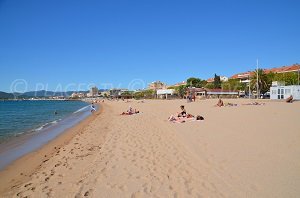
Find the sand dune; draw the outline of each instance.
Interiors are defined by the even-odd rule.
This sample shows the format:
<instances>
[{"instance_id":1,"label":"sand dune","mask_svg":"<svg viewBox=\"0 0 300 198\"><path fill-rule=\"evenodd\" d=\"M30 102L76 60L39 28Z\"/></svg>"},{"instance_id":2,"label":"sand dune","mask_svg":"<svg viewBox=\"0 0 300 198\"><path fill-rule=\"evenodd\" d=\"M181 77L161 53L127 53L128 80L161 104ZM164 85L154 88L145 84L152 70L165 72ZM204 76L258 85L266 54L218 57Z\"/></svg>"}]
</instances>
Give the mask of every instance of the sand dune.
<instances>
[{"instance_id":1,"label":"sand dune","mask_svg":"<svg viewBox=\"0 0 300 198\"><path fill-rule=\"evenodd\" d=\"M2 182L10 181L9 185L2 186L1 197L99 197L297 197L300 193L300 140L299 111L300 103L287 104L282 102L268 102L261 106L245 106L240 104L250 102L246 100L231 100L240 105L236 107L225 107L219 108L213 107L217 100L204 100L193 103L187 103L183 100L166 101L154 100L148 100L144 103L133 102L104 102L103 107L103 112L92 119L87 126L75 130L77 134L71 140L57 148L53 154L39 166L33 169L26 179L11 181L11 177L1 177ZM206 120L179 124L167 122L168 116L177 112L181 104L186 105L187 112L204 116ZM136 115L128 116L119 116L121 112L126 110L130 106L138 109L142 112ZM23 159L23 163L30 163L30 160Z\"/></svg>"}]
</instances>

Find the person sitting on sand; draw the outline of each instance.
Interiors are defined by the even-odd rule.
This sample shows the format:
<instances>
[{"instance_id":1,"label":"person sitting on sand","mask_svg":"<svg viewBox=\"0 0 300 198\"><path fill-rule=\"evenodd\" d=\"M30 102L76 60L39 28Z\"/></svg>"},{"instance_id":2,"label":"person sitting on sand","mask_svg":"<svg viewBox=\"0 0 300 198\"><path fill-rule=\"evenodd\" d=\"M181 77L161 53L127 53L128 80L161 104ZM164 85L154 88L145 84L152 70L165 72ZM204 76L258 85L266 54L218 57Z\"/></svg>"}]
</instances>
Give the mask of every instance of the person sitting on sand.
<instances>
[{"instance_id":1,"label":"person sitting on sand","mask_svg":"<svg viewBox=\"0 0 300 198\"><path fill-rule=\"evenodd\" d=\"M293 96L291 94L286 100L287 103L292 103L293 101Z\"/></svg>"},{"instance_id":2,"label":"person sitting on sand","mask_svg":"<svg viewBox=\"0 0 300 198\"><path fill-rule=\"evenodd\" d=\"M182 105L180 106L181 110L181 111L178 115L178 117L186 117L187 115L184 105Z\"/></svg>"},{"instance_id":3,"label":"person sitting on sand","mask_svg":"<svg viewBox=\"0 0 300 198\"><path fill-rule=\"evenodd\" d=\"M135 109L134 109L131 107L128 108L130 109L125 112L121 113L121 115L129 115L138 114L139 112L139 110Z\"/></svg>"},{"instance_id":4,"label":"person sitting on sand","mask_svg":"<svg viewBox=\"0 0 300 198\"><path fill-rule=\"evenodd\" d=\"M215 105L219 107L225 106L224 105L224 104L223 100L219 99L217 104Z\"/></svg>"}]
</instances>

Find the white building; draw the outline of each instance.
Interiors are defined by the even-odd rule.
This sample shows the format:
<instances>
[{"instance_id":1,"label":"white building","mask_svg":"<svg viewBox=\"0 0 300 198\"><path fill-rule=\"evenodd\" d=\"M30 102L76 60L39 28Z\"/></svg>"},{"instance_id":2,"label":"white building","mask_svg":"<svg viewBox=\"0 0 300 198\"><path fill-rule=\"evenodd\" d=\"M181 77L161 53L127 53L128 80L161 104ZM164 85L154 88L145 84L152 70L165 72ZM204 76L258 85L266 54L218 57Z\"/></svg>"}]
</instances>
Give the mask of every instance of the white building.
<instances>
[{"instance_id":1,"label":"white building","mask_svg":"<svg viewBox=\"0 0 300 198\"><path fill-rule=\"evenodd\" d=\"M86 95L84 93L78 92L79 93L75 92L73 94L72 92L71 98L84 98Z\"/></svg>"},{"instance_id":2,"label":"white building","mask_svg":"<svg viewBox=\"0 0 300 198\"><path fill-rule=\"evenodd\" d=\"M99 96L99 91L97 87L91 87L89 92L88 97L92 97Z\"/></svg>"},{"instance_id":3,"label":"white building","mask_svg":"<svg viewBox=\"0 0 300 198\"><path fill-rule=\"evenodd\" d=\"M220 80L223 82L227 82L228 81L228 77L224 76L220 76Z\"/></svg>"},{"instance_id":4,"label":"white building","mask_svg":"<svg viewBox=\"0 0 300 198\"><path fill-rule=\"evenodd\" d=\"M160 89L158 90L157 91L157 96L158 98L162 98L165 97L163 98L168 99L168 96L172 96L173 95L175 90L173 89Z\"/></svg>"},{"instance_id":5,"label":"white building","mask_svg":"<svg viewBox=\"0 0 300 198\"><path fill-rule=\"evenodd\" d=\"M272 82L272 87L270 87L270 99L286 99L290 96L292 95L294 100L300 100L300 85L293 85L285 86L284 83L276 82Z\"/></svg>"}]
</instances>

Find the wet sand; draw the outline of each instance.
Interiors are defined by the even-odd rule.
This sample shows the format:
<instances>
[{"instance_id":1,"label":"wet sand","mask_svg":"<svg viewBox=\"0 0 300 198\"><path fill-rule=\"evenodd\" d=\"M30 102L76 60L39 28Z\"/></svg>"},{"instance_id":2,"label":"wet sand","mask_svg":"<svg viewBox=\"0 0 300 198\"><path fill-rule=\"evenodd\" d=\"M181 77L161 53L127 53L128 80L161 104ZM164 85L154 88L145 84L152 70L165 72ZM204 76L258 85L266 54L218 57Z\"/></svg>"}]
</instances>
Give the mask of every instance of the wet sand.
<instances>
[{"instance_id":1,"label":"wet sand","mask_svg":"<svg viewBox=\"0 0 300 198\"><path fill-rule=\"evenodd\" d=\"M36 152L32 153L17 161L5 171L0 172L0 197L46 197L169 197L297 197L300 193L300 127L298 123L299 117L300 102L289 104L282 102L264 101L266 105L256 106L241 105L249 100L224 100L240 104L236 107L213 107L217 100L199 100L194 103L187 103L183 100L166 101L156 100L148 100L144 103L134 101L127 103L122 101L116 102L104 102L103 107L103 113L99 112L54 140ZM188 113L204 115L205 120L185 123L171 123L167 121L169 115L178 112L181 104L185 105ZM140 114L129 116L119 116L130 106L141 110Z\"/></svg>"}]
</instances>

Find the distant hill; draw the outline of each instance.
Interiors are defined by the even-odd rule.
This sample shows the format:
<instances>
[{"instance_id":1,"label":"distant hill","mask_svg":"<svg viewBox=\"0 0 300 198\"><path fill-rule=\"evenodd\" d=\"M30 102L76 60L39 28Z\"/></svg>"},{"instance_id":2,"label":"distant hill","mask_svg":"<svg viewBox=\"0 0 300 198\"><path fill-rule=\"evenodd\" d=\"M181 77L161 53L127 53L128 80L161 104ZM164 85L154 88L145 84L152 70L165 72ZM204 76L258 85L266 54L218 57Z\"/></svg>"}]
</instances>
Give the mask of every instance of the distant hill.
<instances>
[{"instance_id":1,"label":"distant hill","mask_svg":"<svg viewBox=\"0 0 300 198\"><path fill-rule=\"evenodd\" d=\"M38 91L34 91L26 92L22 94L19 96L20 98L25 97L23 98L30 97L28 98L35 97L45 97L62 96L67 97L71 96L74 91L61 92L57 92L42 90ZM79 91L76 93L86 93L89 91Z\"/></svg>"},{"instance_id":2,"label":"distant hill","mask_svg":"<svg viewBox=\"0 0 300 198\"><path fill-rule=\"evenodd\" d=\"M0 98L3 99L13 99L14 98L14 94L10 93L2 92L0 90Z\"/></svg>"},{"instance_id":3,"label":"distant hill","mask_svg":"<svg viewBox=\"0 0 300 198\"><path fill-rule=\"evenodd\" d=\"M33 98L38 97L36 98L45 97L62 96L67 97L71 96L73 92L80 93L87 93L90 91L73 91L61 92L57 92L42 90L38 90L40 91L33 91L22 93L11 93L1 92L0 90L0 99L14 99L15 97L15 96L19 98ZM108 90L101 89L100 92L106 91Z\"/></svg>"}]
</instances>

